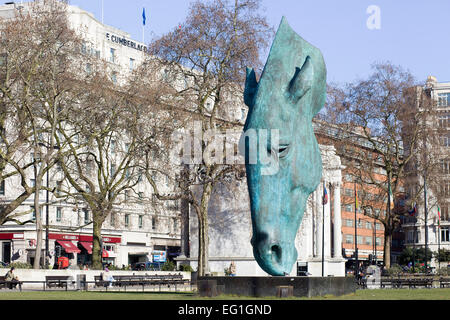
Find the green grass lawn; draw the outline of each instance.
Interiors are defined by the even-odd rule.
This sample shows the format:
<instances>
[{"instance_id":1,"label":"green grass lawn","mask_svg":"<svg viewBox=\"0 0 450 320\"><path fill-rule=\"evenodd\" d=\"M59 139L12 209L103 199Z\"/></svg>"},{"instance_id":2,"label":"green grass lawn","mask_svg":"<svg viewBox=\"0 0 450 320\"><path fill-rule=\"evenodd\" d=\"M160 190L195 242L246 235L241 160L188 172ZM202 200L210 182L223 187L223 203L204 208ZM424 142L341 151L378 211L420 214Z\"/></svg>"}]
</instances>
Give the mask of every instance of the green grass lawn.
<instances>
[{"instance_id":1,"label":"green grass lawn","mask_svg":"<svg viewBox=\"0 0 450 320\"><path fill-rule=\"evenodd\" d=\"M217 299L222 300L235 300L258 299L258 298L227 295L223 295L213 298L203 298L192 292L168 293L119 292L103 292L53 291L22 291L24 292L2 290L0 293L0 300L213 300ZM287 298L287 300L385 300L450 300L450 288L444 289L390 289L368 290L357 290L356 293L337 297L335 296L329 296L309 298ZM278 299L274 297L266 297L260 299Z\"/></svg>"}]
</instances>

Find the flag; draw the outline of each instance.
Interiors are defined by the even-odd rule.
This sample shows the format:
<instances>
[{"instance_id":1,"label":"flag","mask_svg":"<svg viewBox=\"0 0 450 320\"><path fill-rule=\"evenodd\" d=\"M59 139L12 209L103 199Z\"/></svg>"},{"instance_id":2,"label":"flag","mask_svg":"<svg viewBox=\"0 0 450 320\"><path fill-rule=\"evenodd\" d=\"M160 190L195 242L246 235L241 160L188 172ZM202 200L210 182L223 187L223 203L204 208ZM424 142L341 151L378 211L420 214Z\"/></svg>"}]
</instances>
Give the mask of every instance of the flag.
<instances>
[{"instance_id":1,"label":"flag","mask_svg":"<svg viewBox=\"0 0 450 320\"><path fill-rule=\"evenodd\" d=\"M438 222L438 226L440 229L440 224L441 216L440 207L439 206L437 207L438 219L439 217Z\"/></svg>"},{"instance_id":2,"label":"flag","mask_svg":"<svg viewBox=\"0 0 450 320\"><path fill-rule=\"evenodd\" d=\"M143 8L142 16L143 20L143 25L145 26L146 23L146 19L145 8Z\"/></svg>"},{"instance_id":3,"label":"flag","mask_svg":"<svg viewBox=\"0 0 450 320\"><path fill-rule=\"evenodd\" d=\"M359 206L357 194L356 185L355 186L355 209L358 210L359 210Z\"/></svg>"},{"instance_id":4,"label":"flag","mask_svg":"<svg viewBox=\"0 0 450 320\"><path fill-rule=\"evenodd\" d=\"M390 209L393 209L394 207L394 200L392 192L390 185L389 186L389 193L390 205Z\"/></svg>"},{"instance_id":5,"label":"flag","mask_svg":"<svg viewBox=\"0 0 450 320\"><path fill-rule=\"evenodd\" d=\"M411 210L411 211L408 210L409 215L411 216L415 216L415 215L417 211L416 204L414 204L414 206Z\"/></svg>"},{"instance_id":6,"label":"flag","mask_svg":"<svg viewBox=\"0 0 450 320\"><path fill-rule=\"evenodd\" d=\"M323 193L323 205L327 204L328 200L328 196L326 187L325 186L325 182L323 185L324 190Z\"/></svg>"}]
</instances>

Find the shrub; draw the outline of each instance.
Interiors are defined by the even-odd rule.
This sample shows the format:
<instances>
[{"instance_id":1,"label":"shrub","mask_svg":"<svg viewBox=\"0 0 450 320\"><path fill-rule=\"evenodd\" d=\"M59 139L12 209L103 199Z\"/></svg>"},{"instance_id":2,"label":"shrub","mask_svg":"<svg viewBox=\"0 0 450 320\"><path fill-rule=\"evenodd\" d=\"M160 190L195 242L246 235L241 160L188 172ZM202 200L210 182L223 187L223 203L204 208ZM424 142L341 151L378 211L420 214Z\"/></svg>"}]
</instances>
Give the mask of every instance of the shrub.
<instances>
[{"instance_id":1,"label":"shrub","mask_svg":"<svg viewBox=\"0 0 450 320\"><path fill-rule=\"evenodd\" d=\"M162 267L161 268L162 271L175 271L176 269L176 268L175 264L171 261L166 261Z\"/></svg>"},{"instance_id":2,"label":"shrub","mask_svg":"<svg viewBox=\"0 0 450 320\"><path fill-rule=\"evenodd\" d=\"M180 265L179 271L192 272L193 272L193 268L189 265Z\"/></svg>"},{"instance_id":3,"label":"shrub","mask_svg":"<svg viewBox=\"0 0 450 320\"><path fill-rule=\"evenodd\" d=\"M396 276L400 273L404 272L402 268L397 264L395 264L390 267L390 268L386 270L389 276Z\"/></svg>"},{"instance_id":4,"label":"shrub","mask_svg":"<svg viewBox=\"0 0 450 320\"><path fill-rule=\"evenodd\" d=\"M33 268L31 264L22 262L14 262L10 264L7 268L15 267L17 269L31 269Z\"/></svg>"}]
</instances>

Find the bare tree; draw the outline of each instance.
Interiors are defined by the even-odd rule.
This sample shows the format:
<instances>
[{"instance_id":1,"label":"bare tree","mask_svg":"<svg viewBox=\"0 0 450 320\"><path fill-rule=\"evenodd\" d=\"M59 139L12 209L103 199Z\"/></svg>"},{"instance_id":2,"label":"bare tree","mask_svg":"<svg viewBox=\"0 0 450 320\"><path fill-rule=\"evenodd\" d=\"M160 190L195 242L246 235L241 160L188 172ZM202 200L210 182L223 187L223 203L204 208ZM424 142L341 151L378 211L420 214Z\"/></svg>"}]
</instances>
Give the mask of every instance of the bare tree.
<instances>
[{"instance_id":1,"label":"bare tree","mask_svg":"<svg viewBox=\"0 0 450 320\"><path fill-rule=\"evenodd\" d=\"M173 31L150 43L150 53L157 58L166 77L176 93L173 97L184 100L184 104L178 106L185 111L189 111L190 117L200 125L199 150L203 156L207 151L207 142L204 135L209 129L218 132L241 125L230 112L238 106L242 105L242 85L245 78L245 67L250 65L261 66L260 54L267 46L273 32L264 17L259 15L260 0L239 0L231 1L222 0L218 1L196 1L191 6L186 21ZM208 271L208 249L209 245L208 228L208 210L212 192L216 184L243 167L229 164L205 161L204 156L199 163L186 163L186 167L178 177L179 192L165 195L155 188L156 196L162 200L172 200L180 197L188 201L197 214L199 231L198 273L204 276ZM151 176L147 175L149 182L156 188ZM192 130L192 126L187 131Z\"/></svg>"},{"instance_id":2,"label":"bare tree","mask_svg":"<svg viewBox=\"0 0 450 320\"><path fill-rule=\"evenodd\" d=\"M74 84L77 80L79 66L77 60L79 41L68 25L66 10L67 6L64 2L52 1L34 2L19 11L14 11L14 16L0 22L2 31L2 81L0 86L2 111L1 125L2 129L2 147L0 159L2 171L2 178L16 176L20 176L21 185L24 191L12 201L1 207L0 221L21 221L16 218L23 213L10 214L34 192L34 206L37 240L34 268L40 268L43 227L41 213L40 190L49 190L49 186L43 186L43 178L54 165L58 156L55 147L54 137L60 113L72 102L75 95ZM30 186L28 182L31 176L35 184ZM10 171L4 174L6 168L5 164L9 165Z\"/></svg>"},{"instance_id":3,"label":"bare tree","mask_svg":"<svg viewBox=\"0 0 450 320\"><path fill-rule=\"evenodd\" d=\"M401 197L407 201L409 206L418 201L419 189L424 186L417 183L414 193L404 189L409 187L412 166L420 172L433 172L438 162L437 148L430 146L436 146L436 134L426 125L432 108L432 103L426 95L416 90L416 84L412 75L400 67L387 62L373 64L373 73L366 79L358 80L341 87L334 85L330 86L327 106L322 116L333 122L339 133L336 138L337 151L344 159L347 170L357 185L359 201L364 214L381 222L384 227L384 264L390 268L391 243L393 232L400 223L400 217L407 212L394 204ZM420 167L417 161L426 155L428 161L420 161Z\"/></svg>"}]
</instances>

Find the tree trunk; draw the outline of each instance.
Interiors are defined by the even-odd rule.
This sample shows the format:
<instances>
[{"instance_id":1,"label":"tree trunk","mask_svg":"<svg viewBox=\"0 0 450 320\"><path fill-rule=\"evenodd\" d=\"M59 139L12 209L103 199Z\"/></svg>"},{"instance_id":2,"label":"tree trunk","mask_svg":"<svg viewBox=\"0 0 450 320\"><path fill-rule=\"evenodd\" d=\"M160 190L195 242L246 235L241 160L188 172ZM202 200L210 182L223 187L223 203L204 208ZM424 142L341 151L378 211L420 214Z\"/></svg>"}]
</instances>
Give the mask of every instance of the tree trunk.
<instances>
[{"instance_id":1,"label":"tree trunk","mask_svg":"<svg viewBox=\"0 0 450 320\"><path fill-rule=\"evenodd\" d=\"M34 207L36 223L36 242L35 259L33 265L33 269L40 269L41 256L42 246L42 223L40 205L40 195L41 179L37 178L35 174L35 184L34 203Z\"/></svg>"},{"instance_id":2,"label":"tree trunk","mask_svg":"<svg viewBox=\"0 0 450 320\"><path fill-rule=\"evenodd\" d=\"M205 276L209 271L209 235L208 212L208 208L212 190L212 183L209 183L204 186L200 207L197 209L201 212L197 212L198 216L198 224L199 228L198 241L198 276Z\"/></svg>"},{"instance_id":3,"label":"tree trunk","mask_svg":"<svg viewBox=\"0 0 450 320\"><path fill-rule=\"evenodd\" d=\"M384 255L383 260L384 258L384 264L386 268L390 268L391 266L391 248L392 232L387 228L385 229L384 246Z\"/></svg>"},{"instance_id":4,"label":"tree trunk","mask_svg":"<svg viewBox=\"0 0 450 320\"><path fill-rule=\"evenodd\" d=\"M92 260L92 269L100 270L103 269L102 264L102 258L101 237L101 232L102 222L94 218L93 223L93 239Z\"/></svg>"}]
</instances>

